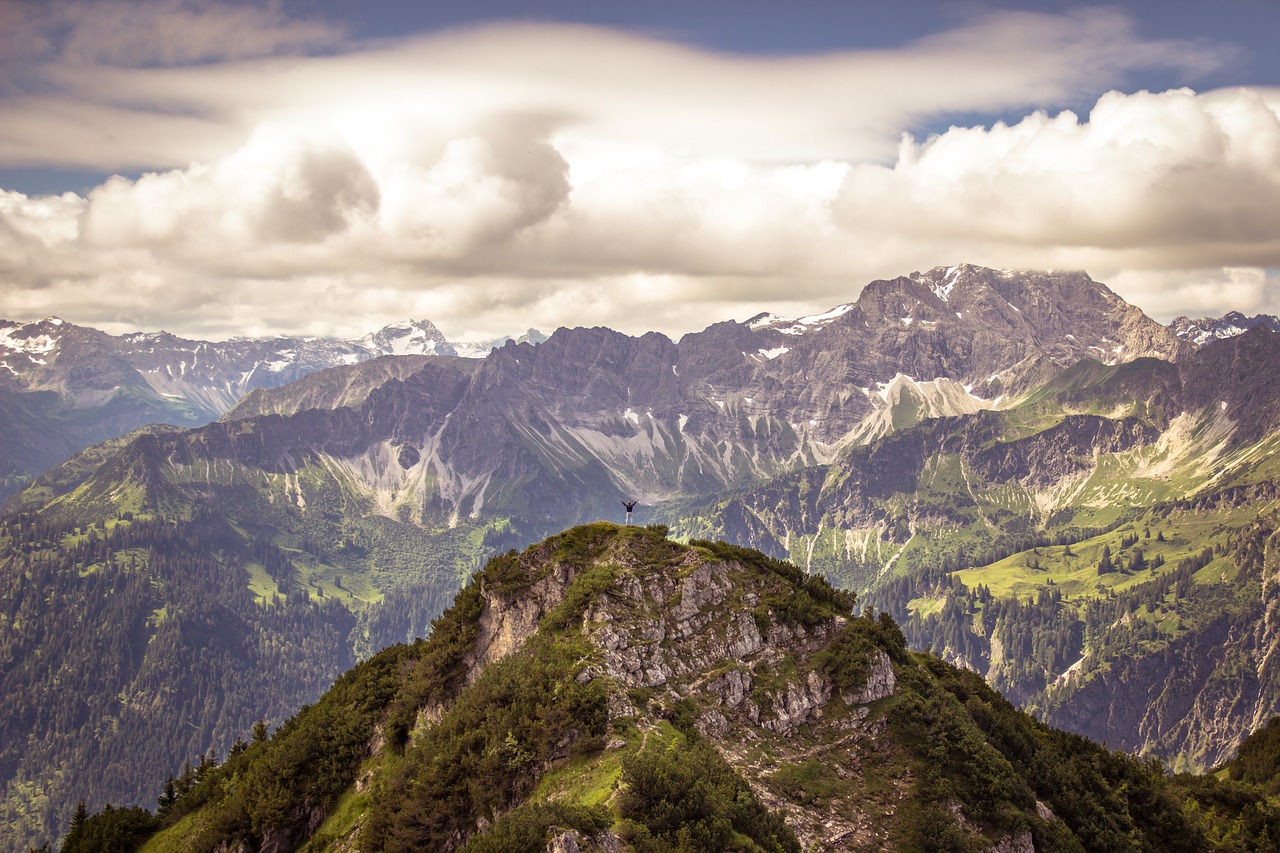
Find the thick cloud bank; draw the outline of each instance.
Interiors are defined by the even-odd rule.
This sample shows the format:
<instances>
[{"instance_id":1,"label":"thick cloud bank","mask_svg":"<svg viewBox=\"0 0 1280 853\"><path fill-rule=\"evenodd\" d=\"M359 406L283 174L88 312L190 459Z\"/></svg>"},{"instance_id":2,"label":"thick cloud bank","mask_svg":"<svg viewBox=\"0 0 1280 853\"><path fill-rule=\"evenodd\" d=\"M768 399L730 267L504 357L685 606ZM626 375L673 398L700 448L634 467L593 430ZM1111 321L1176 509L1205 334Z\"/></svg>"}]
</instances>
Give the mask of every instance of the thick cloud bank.
<instances>
[{"instance_id":1,"label":"thick cloud bank","mask_svg":"<svg viewBox=\"0 0 1280 853\"><path fill-rule=\"evenodd\" d=\"M1216 54L1204 46L1139 40L1125 18L1100 10L1064 15L994 14L895 50L777 58L731 56L615 31L569 26L499 26L342 50L335 29L264 13L169 2L147 26L182 32L160 56L113 29L112 17L82 19L58 41L29 40L33 71L6 75L0 164L131 170L79 195L32 197L0 190L0 315L21 318L57 313L107 327L140 325L213 336L278 331L358 333L392 318L427 315L454 336L589 323L680 333L732 315L815 310L852 298L865 281L944 263L1085 269L1155 315L1277 309L1266 269L1280 267L1280 91L1259 88L1103 94L1087 115L1036 109L1078 97L1139 66L1209 67ZM903 132L933 116L986 110L1023 115L1014 123L951 129L922 139ZM245 26L257 32L234 56L210 53ZM48 20L22 23L38 35ZM325 55L280 55L316 48Z\"/></svg>"}]
</instances>

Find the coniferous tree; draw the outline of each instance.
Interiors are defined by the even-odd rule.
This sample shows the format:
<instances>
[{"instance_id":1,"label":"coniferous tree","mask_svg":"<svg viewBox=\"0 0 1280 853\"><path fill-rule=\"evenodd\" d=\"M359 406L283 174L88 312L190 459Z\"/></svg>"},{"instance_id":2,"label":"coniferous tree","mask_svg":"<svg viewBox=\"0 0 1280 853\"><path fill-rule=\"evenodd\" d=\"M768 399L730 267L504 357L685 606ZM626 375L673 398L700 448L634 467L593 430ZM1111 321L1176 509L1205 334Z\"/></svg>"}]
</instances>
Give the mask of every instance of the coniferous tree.
<instances>
[{"instance_id":1,"label":"coniferous tree","mask_svg":"<svg viewBox=\"0 0 1280 853\"><path fill-rule=\"evenodd\" d=\"M87 819L87 811L85 802L82 798L78 803L72 818L68 834L68 839L77 838L83 833L85 823Z\"/></svg>"},{"instance_id":2,"label":"coniferous tree","mask_svg":"<svg viewBox=\"0 0 1280 853\"><path fill-rule=\"evenodd\" d=\"M268 730L266 721L261 718L254 723L252 731L252 743L259 743L266 740L268 735Z\"/></svg>"},{"instance_id":3,"label":"coniferous tree","mask_svg":"<svg viewBox=\"0 0 1280 853\"><path fill-rule=\"evenodd\" d=\"M157 817L164 818L168 813L178 798L177 788L174 777L170 776L166 781L164 787L163 792L158 799L157 804Z\"/></svg>"}]
</instances>

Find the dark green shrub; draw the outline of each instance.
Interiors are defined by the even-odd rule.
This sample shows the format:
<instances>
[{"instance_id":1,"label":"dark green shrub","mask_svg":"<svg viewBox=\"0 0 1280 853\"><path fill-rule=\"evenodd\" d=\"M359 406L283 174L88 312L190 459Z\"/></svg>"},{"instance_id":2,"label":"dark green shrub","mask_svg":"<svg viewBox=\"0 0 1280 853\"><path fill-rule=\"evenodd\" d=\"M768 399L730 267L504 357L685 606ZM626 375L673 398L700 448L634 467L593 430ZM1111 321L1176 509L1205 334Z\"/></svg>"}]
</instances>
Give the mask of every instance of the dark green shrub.
<instances>
[{"instance_id":1,"label":"dark green shrub","mask_svg":"<svg viewBox=\"0 0 1280 853\"><path fill-rule=\"evenodd\" d=\"M800 853L800 844L779 816L764 808L742 779L707 742L696 740L662 749L648 749L624 760L622 771L623 787L619 796L619 813L628 821L623 832L638 853L658 853L662 851L700 851L704 853L739 849L734 833L748 836L760 850L782 853Z\"/></svg>"},{"instance_id":2,"label":"dark green shrub","mask_svg":"<svg viewBox=\"0 0 1280 853\"><path fill-rule=\"evenodd\" d=\"M602 806L589 807L560 803L527 803L500 817L488 831L472 837L461 849L459 853L543 853L553 832L561 830L575 830L586 836L596 835L608 829L611 823L609 812Z\"/></svg>"},{"instance_id":3,"label":"dark green shrub","mask_svg":"<svg viewBox=\"0 0 1280 853\"><path fill-rule=\"evenodd\" d=\"M150 812L138 807L118 808L108 805L100 812L90 817L85 814L82 802L76 812L70 829L63 842L60 853L129 853L137 848L138 844L157 828L157 821Z\"/></svg>"}]
</instances>

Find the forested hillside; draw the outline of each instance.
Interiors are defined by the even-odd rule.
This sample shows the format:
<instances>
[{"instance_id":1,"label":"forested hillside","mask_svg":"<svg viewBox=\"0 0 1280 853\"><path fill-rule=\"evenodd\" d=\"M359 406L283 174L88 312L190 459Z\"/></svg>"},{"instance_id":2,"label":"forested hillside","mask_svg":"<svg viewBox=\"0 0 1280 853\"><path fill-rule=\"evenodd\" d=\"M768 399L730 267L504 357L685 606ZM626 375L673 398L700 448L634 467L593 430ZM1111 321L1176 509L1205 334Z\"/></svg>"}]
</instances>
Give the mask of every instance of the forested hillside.
<instances>
[{"instance_id":1,"label":"forested hillside","mask_svg":"<svg viewBox=\"0 0 1280 853\"><path fill-rule=\"evenodd\" d=\"M48 827L65 826L77 802L90 804L153 802L165 778L204 754L220 756L260 718L274 725L317 696L363 652L418 634L447 601L458 580L403 588L374 603L354 599L370 590L358 575L311 582L315 558L302 548L285 550L263 539L244 535L219 515L197 513L188 521L126 515L80 526L21 513L0 522L0 602L0 777L5 783L0 820L7 828L5 849L22 849L22 839L48 837Z\"/></svg>"},{"instance_id":2,"label":"forested hillside","mask_svg":"<svg viewBox=\"0 0 1280 853\"><path fill-rule=\"evenodd\" d=\"M261 731L235 747L222 765L208 764L174 782L156 814L114 809L78 822L63 851L78 851L116 831L122 849L204 851L240 849L500 851L559 849L637 851L980 849L1205 851L1273 849L1280 840L1280 811L1253 779L1270 742L1253 741L1228 773L1241 781L1168 777L1160 767L1038 724L970 674L927 655L911 654L892 619L851 615L850 596L763 554L713 541L684 546L665 540L666 531L599 524L567 531L525 551L497 558L462 591L426 640L386 650L342 676L325 696L264 740Z\"/></svg>"}]
</instances>

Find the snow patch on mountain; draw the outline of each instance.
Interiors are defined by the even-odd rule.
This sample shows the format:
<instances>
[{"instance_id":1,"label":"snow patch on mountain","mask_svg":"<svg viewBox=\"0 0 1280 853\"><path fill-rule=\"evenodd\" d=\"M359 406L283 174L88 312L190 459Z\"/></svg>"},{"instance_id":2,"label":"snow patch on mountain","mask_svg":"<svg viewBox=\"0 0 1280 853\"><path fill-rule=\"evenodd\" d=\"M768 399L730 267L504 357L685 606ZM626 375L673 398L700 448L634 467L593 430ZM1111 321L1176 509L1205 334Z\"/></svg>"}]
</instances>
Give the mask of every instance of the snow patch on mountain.
<instances>
[{"instance_id":1,"label":"snow patch on mountain","mask_svg":"<svg viewBox=\"0 0 1280 853\"><path fill-rule=\"evenodd\" d=\"M48 353L55 349L59 339L51 335L38 332L31 332L33 326L38 328L38 324L27 324L0 328L0 347L15 352L19 352L30 355L38 355Z\"/></svg>"},{"instance_id":2,"label":"snow patch on mountain","mask_svg":"<svg viewBox=\"0 0 1280 853\"><path fill-rule=\"evenodd\" d=\"M949 302L949 297L955 286L957 274L960 272L960 265L954 265L948 268L941 284L933 285L931 289L936 296L944 302Z\"/></svg>"},{"instance_id":3,"label":"snow patch on mountain","mask_svg":"<svg viewBox=\"0 0 1280 853\"><path fill-rule=\"evenodd\" d=\"M763 313L749 319L745 324L754 331L769 330L792 336L799 336L823 328L855 307L855 303L845 303L818 314L804 316L796 319L785 318L771 313Z\"/></svg>"},{"instance_id":4,"label":"snow patch on mountain","mask_svg":"<svg viewBox=\"0 0 1280 853\"><path fill-rule=\"evenodd\" d=\"M992 407L992 402L972 393L973 385L962 383L954 379L943 377L926 380L918 380L906 374L899 373L887 382L878 382L874 396L887 405L894 405L903 401L905 395L911 395L926 405L931 417L936 416L971 413ZM868 389L862 389L868 397L872 396Z\"/></svg>"},{"instance_id":5,"label":"snow patch on mountain","mask_svg":"<svg viewBox=\"0 0 1280 853\"><path fill-rule=\"evenodd\" d=\"M447 352L442 352L443 348L448 346L443 334L428 320L407 320L399 323L391 324L376 332L364 337L354 343L379 355L438 354L453 354L451 350Z\"/></svg>"},{"instance_id":6,"label":"snow patch on mountain","mask_svg":"<svg viewBox=\"0 0 1280 853\"><path fill-rule=\"evenodd\" d=\"M837 306L823 313L800 318L796 321L798 325L807 326L822 326L850 311L854 307L854 303L845 303Z\"/></svg>"},{"instance_id":7,"label":"snow patch on mountain","mask_svg":"<svg viewBox=\"0 0 1280 853\"><path fill-rule=\"evenodd\" d=\"M757 330L767 328L781 324L787 324L793 322L791 319L785 318L775 314L765 312L757 315L747 320L745 324L752 330Z\"/></svg>"}]
</instances>

